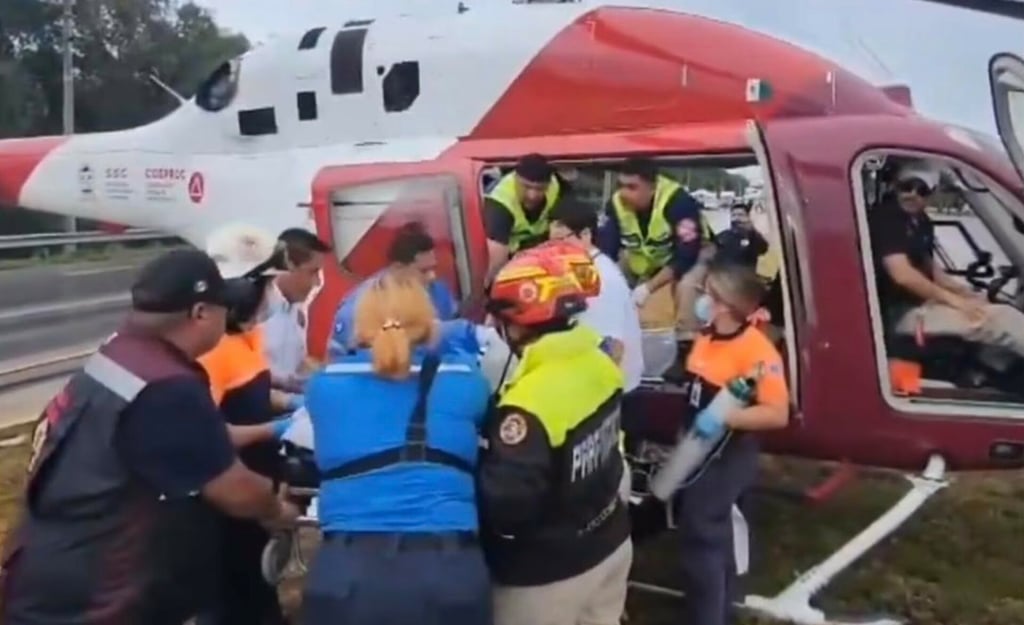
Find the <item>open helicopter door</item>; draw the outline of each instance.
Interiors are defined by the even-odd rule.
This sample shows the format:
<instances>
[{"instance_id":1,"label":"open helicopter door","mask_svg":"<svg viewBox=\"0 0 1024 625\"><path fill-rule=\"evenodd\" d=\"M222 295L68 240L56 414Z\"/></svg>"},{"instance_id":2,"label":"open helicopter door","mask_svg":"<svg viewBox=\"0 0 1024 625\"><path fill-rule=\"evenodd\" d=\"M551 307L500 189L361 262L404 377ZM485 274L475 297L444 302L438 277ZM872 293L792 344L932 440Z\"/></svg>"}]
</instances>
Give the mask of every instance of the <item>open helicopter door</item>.
<instances>
[{"instance_id":1,"label":"open helicopter door","mask_svg":"<svg viewBox=\"0 0 1024 625\"><path fill-rule=\"evenodd\" d=\"M989 74L996 124L1000 137L1013 164L1024 182L1024 60L1012 53L999 53L992 57L989 64Z\"/></svg>"},{"instance_id":2,"label":"open helicopter door","mask_svg":"<svg viewBox=\"0 0 1024 625\"><path fill-rule=\"evenodd\" d=\"M325 285L311 312L310 353L321 357L327 345L335 311L341 298L363 280L387 265L388 248L400 228L414 222L422 226L434 239L438 275L462 302L470 301L473 284L482 284L482 276L473 276L474 266L483 266L470 261L471 256L483 258L486 249L469 249L470 230L481 229L478 216L480 212L475 165L470 159L449 159L409 163L379 163L325 168L314 178L313 211L318 233L331 243L336 262L325 263Z\"/></svg>"},{"instance_id":3,"label":"open helicopter door","mask_svg":"<svg viewBox=\"0 0 1024 625\"><path fill-rule=\"evenodd\" d=\"M794 308L794 296L808 297L803 285L793 284L794 278L808 274L796 265L808 256L800 253L798 242L803 240L798 234L802 228L800 214L791 207L785 211L778 200L775 176L770 162L764 134L757 121L751 120L747 122L747 139L759 164L764 185L762 197L766 218L766 226L769 252L763 256L774 260L776 266L772 267L777 288L781 289L781 298L783 318L773 321L784 328L784 340L783 344L792 411L790 417L792 423L798 423L802 418L799 399L800 372L798 354L800 324L808 321L802 315L798 321ZM807 308L802 300L797 303L800 311L806 312ZM759 273L764 274L759 267Z\"/></svg>"}]
</instances>

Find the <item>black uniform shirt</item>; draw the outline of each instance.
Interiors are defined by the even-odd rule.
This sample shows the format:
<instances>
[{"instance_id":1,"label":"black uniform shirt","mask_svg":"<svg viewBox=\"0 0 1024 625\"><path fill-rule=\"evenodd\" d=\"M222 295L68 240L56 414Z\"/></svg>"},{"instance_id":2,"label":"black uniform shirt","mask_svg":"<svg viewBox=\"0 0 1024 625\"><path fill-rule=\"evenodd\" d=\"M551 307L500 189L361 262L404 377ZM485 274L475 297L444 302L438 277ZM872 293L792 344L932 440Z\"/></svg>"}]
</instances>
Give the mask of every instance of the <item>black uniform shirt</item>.
<instances>
[{"instance_id":1,"label":"black uniform shirt","mask_svg":"<svg viewBox=\"0 0 1024 625\"><path fill-rule=\"evenodd\" d=\"M912 214L902 209L895 200L889 200L872 210L869 217L872 247L874 252L877 279L880 299L885 307L913 307L924 303L922 299L895 283L889 275L883 261L886 257L901 254L906 256L913 267L930 279L934 279L933 270L933 259L935 239L934 227L929 217L924 212Z\"/></svg>"},{"instance_id":2,"label":"black uniform shirt","mask_svg":"<svg viewBox=\"0 0 1024 625\"><path fill-rule=\"evenodd\" d=\"M223 418L213 402L209 387L204 382L204 378L191 376L172 378L149 384L124 412L119 425L117 445L120 453L130 470L152 488L170 497L190 495L227 470L234 461L235 455Z\"/></svg>"},{"instance_id":3,"label":"black uniform shirt","mask_svg":"<svg viewBox=\"0 0 1024 625\"><path fill-rule=\"evenodd\" d=\"M740 230L733 227L718 234L715 241L717 248L716 257L725 258L735 262L752 268L756 267L759 257L768 251L768 243L756 229Z\"/></svg>"}]
</instances>

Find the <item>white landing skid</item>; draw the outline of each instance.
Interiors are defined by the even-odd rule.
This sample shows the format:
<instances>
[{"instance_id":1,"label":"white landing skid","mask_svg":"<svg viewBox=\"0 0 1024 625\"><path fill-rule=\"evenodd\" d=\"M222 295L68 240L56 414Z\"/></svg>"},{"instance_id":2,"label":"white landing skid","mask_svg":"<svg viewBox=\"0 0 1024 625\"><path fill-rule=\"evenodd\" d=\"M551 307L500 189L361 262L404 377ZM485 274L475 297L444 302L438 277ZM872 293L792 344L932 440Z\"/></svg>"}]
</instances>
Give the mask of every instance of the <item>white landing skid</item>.
<instances>
[{"instance_id":1,"label":"white landing skid","mask_svg":"<svg viewBox=\"0 0 1024 625\"><path fill-rule=\"evenodd\" d=\"M781 621L805 625L903 625L903 620L888 618L864 619L852 621L841 621L829 618L820 610L810 605L811 599L834 579L885 538L904 524L929 498L948 484L945 478L946 464L942 457L933 455L920 475L906 475L912 487L899 501L867 527L824 560L804 573L789 586L773 597L749 595L737 606ZM638 582L630 582L630 586L643 591L680 598L684 596L681 591Z\"/></svg>"}]
</instances>

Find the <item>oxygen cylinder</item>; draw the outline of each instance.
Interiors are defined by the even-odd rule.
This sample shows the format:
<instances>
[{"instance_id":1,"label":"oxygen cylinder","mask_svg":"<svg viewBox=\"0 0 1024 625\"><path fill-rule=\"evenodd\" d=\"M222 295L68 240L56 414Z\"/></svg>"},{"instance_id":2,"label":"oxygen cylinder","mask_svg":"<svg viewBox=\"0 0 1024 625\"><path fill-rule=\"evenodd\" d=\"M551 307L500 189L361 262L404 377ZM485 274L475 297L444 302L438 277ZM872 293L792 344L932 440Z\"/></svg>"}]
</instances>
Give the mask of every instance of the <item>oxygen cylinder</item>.
<instances>
[{"instance_id":1,"label":"oxygen cylinder","mask_svg":"<svg viewBox=\"0 0 1024 625\"><path fill-rule=\"evenodd\" d=\"M649 482L650 492L659 500L666 501L682 486L705 461L725 435L724 431L716 437L706 438L697 432L695 427L691 427L672 450L667 460ZM723 417L731 411L749 406L755 391L755 382L753 378L741 376L730 380L715 396L705 409Z\"/></svg>"}]
</instances>

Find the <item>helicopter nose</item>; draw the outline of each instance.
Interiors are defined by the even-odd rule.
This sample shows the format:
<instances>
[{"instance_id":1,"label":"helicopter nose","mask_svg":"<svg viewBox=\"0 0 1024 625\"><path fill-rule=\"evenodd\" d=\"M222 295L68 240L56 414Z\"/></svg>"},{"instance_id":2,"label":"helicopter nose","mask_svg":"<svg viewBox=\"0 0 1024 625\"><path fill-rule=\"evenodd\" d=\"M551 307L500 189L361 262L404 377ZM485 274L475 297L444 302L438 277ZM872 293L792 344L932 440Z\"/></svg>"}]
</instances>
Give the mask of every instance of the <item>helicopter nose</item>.
<instances>
[{"instance_id":1,"label":"helicopter nose","mask_svg":"<svg viewBox=\"0 0 1024 625\"><path fill-rule=\"evenodd\" d=\"M18 205L22 190L26 182L44 158L65 141L66 137L36 137L23 139L10 139L0 141L0 206L14 207Z\"/></svg>"}]
</instances>

